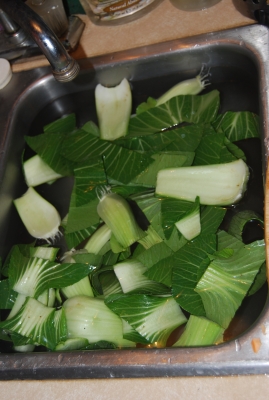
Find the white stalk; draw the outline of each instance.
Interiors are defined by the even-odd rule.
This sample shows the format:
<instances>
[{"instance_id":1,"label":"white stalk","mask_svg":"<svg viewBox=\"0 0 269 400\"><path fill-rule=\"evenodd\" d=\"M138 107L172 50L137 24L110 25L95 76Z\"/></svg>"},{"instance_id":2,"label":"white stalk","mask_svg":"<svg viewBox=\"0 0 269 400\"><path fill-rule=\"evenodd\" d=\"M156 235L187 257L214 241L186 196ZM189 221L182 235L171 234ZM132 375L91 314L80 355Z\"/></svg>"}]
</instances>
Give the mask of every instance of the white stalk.
<instances>
[{"instance_id":1,"label":"white stalk","mask_svg":"<svg viewBox=\"0 0 269 400\"><path fill-rule=\"evenodd\" d=\"M160 97L157 101L156 107L168 101L172 98L181 95L195 95L200 93L208 84L207 80L206 79L208 75L209 74L204 74L202 70L199 75L198 75L194 78L185 80L177 84L170 89Z\"/></svg>"},{"instance_id":2,"label":"white stalk","mask_svg":"<svg viewBox=\"0 0 269 400\"><path fill-rule=\"evenodd\" d=\"M127 134L127 130L131 113L132 103L132 96L130 86L127 80L124 78L119 85L112 87L105 87L100 84L97 85L95 91L95 98L96 108L100 132L100 137L105 140L114 140Z\"/></svg>"},{"instance_id":3,"label":"white stalk","mask_svg":"<svg viewBox=\"0 0 269 400\"><path fill-rule=\"evenodd\" d=\"M249 177L249 171L247 166L243 160L237 160L233 162L222 164L185 167L161 170L157 176L156 194L160 196L176 198L190 201L194 201L198 195L200 199L200 204L207 205L230 205L236 203L241 199L246 189L247 182Z\"/></svg>"},{"instance_id":4,"label":"white stalk","mask_svg":"<svg viewBox=\"0 0 269 400\"><path fill-rule=\"evenodd\" d=\"M36 238L40 238L45 239L54 238L59 232L58 228L59 228L61 221L60 216L58 212L53 205L46 200L31 187L30 186L23 196L15 200L14 199L14 204L26 228L30 235Z\"/></svg>"},{"instance_id":5,"label":"white stalk","mask_svg":"<svg viewBox=\"0 0 269 400\"><path fill-rule=\"evenodd\" d=\"M113 235L115 236L117 242L125 249L146 235L144 231L143 232L136 221L129 204L124 198L119 195L115 193L107 192L101 197L99 203L97 207L97 212L100 217L111 230Z\"/></svg>"},{"instance_id":6,"label":"white stalk","mask_svg":"<svg viewBox=\"0 0 269 400\"><path fill-rule=\"evenodd\" d=\"M105 224L104 224L100 227L93 233L84 247L89 253L95 254L99 254L99 253L105 244L110 240L111 236L112 233L110 228Z\"/></svg>"},{"instance_id":7,"label":"white stalk","mask_svg":"<svg viewBox=\"0 0 269 400\"><path fill-rule=\"evenodd\" d=\"M46 163L42 159L39 155L36 155L24 162L23 166L26 184L30 187L30 186L34 187L41 184L45 183L49 183L63 176L56 172Z\"/></svg>"},{"instance_id":8,"label":"white stalk","mask_svg":"<svg viewBox=\"0 0 269 400\"><path fill-rule=\"evenodd\" d=\"M180 220L176 223L175 224L180 233L188 240L192 240L193 239L201 233L201 229L200 214L199 210L198 210L188 215Z\"/></svg>"}]
</instances>

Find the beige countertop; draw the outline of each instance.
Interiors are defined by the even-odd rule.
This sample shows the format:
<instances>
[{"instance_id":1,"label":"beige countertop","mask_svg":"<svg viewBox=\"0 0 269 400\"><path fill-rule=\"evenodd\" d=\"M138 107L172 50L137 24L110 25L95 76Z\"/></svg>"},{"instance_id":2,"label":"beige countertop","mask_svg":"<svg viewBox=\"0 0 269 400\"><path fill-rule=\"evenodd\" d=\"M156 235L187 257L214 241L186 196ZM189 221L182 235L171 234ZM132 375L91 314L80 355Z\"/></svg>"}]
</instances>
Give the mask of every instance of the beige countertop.
<instances>
[{"instance_id":1,"label":"beige countertop","mask_svg":"<svg viewBox=\"0 0 269 400\"><path fill-rule=\"evenodd\" d=\"M214 6L201 11L191 11L189 12L177 9L169 0L163 0L160 4L149 13L134 21L125 24L114 26L94 25L85 14L80 16L86 24L85 29L78 48L72 55L77 59L110 53L151 44L168 41L173 39L186 37L214 31L252 24L255 21L247 15L244 15L246 8L243 0L222 0ZM44 57L38 57L38 59L27 62L22 62L16 63L13 67L13 71L30 68L42 65L47 65L48 63Z\"/></svg>"},{"instance_id":2,"label":"beige countertop","mask_svg":"<svg viewBox=\"0 0 269 400\"><path fill-rule=\"evenodd\" d=\"M108 399L125 399L129 400L136 399L158 400L173 399L213 399L224 400L267 399L269 394L269 376L264 376L219 377L215 378L205 377L142 379L80 380L68 381L14 381L0 382L0 395L2 399L34 399L42 400L49 399L67 400L76 399L93 399L97 400ZM94 26L84 14L81 18L86 22L86 27L77 50L73 55L78 59L104 54L141 46L199 34L251 24L254 22L247 14L243 15L245 7L243 0L223 0L211 8L197 12L188 12L177 9L168 0L164 0L152 11L138 20L117 26ZM34 60L13 64L13 72L47 64L47 62L42 56Z\"/></svg>"}]
</instances>

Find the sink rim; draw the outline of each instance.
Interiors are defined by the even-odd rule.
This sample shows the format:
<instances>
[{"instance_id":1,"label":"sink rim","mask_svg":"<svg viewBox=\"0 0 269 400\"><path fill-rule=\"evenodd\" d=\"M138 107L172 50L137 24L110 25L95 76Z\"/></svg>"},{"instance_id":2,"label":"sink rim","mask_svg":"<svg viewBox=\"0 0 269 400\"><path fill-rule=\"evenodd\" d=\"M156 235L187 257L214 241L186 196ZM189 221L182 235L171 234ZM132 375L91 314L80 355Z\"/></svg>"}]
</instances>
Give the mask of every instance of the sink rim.
<instances>
[{"instance_id":1,"label":"sink rim","mask_svg":"<svg viewBox=\"0 0 269 400\"><path fill-rule=\"evenodd\" d=\"M260 374L269 373L269 361L268 357L269 343L269 309L267 300L263 312L254 325L238 338L219 345L202 348L135 349L82 351L61 353L0 354L0 379L4 380L15 379L53 379L151 377L186 376L210 376L245 374ZM250 55L258 65L260 84L261 113L263 124L265 146L264 153L264 166L266 171L268 152L267 144L269 139L269 95L266 89L269 85L269 67L268 63L269 53L267 46L269 35L269 31L266 27L258 25L252 25L244 27L211 33L138 48L79 61L82 72L90 68L102 67L112 63L120 63L129 58L140 59L158 54L170 53L198 46L226 45L249 51ZM0 140L0 148L7 139L7 133L12 124L12 117L15 109L25 96L39 84L45 80L48 84L53 80L49 67L45 67L16 74L13 84L17 86L13 96L8 96L8 88L0 92L0 102L5 105L0 109L0 121L3 115L9 115L4 128L4 134ZM265 190L265 241L268 242L268 228L266 223L269 217L268 204L268 190ZM252 348L251 341L257 338L263 342L260 351L256 354ZM0 169L4 165L5 157L0 157ZM269 183L269 174L266 174L265 182L266 188ZM21 75L24 79L22 84L18 85ZM76 91L75 83L69 82L69 90L71 84ZM269 251L266 247L268 261ZM65 92L64 84L61 91Z\"/></svg>"}]
</instances>

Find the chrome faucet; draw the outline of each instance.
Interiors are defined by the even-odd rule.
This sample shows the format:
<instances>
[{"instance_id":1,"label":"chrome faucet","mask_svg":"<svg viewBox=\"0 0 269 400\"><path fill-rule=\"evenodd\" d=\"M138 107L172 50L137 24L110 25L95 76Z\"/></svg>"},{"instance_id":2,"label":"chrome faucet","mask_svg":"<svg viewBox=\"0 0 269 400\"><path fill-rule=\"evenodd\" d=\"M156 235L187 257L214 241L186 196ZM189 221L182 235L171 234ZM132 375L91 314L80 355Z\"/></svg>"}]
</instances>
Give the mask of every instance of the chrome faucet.
<instances>
[{"instance_id":1,"label":"chrome faucet","mask_svg":"<svg viewBox=\"0 0 269 400\"><path fill-rule=\"evenodd\" d=\"M79 74L79 65L68 53L63 45L49 27L45 23L41 17L37 14L21 0L0 0L0 9L6 18L10 17L14 21L15 21L24 32L28 33L30 36L36 43L51 65L53 74L56 80L63 82L67 82L72 80Z\"/></svg>"}]
</instances>

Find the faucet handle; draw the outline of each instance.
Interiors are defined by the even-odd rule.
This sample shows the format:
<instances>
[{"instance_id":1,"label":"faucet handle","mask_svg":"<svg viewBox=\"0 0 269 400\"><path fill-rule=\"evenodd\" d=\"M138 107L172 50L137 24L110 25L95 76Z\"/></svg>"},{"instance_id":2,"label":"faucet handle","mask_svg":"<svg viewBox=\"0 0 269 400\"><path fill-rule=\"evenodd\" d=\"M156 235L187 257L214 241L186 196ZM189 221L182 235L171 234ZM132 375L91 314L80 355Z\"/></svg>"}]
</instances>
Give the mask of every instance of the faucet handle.
<instances>
[{"instance_id":1,"label":"faucet handle","mask_svg":"<svg viewBox=\"0 0 269 400\"><path fill-rule=\"evenodd\" d=\"M55 79L61 82L67 82L74 79L78 74L80 69L78 64L67 52L63 45L51 29L46 24L43 19L21 0L0 0L0 9L15 21L22 29L24 31L29 34L39 47L48 60L51 65ZM13 27L9 26L11 28L16 29L14 24ZM6 16L4 13L4 20Z\"/></svg>"},{"instance_id":2,"label":"faucet handle","mask_svg":"<svg viewBox=\"0 0 269 400\"><path fill-rule=\"evenodd\" d=\"M15 45L18 45L22 43L27 37L26 33L22 30L18 24L6 13L1 9L0 10L0 22L2 25L6 34L8 35L9 42Z\"/></svg>"}]
</instances>

